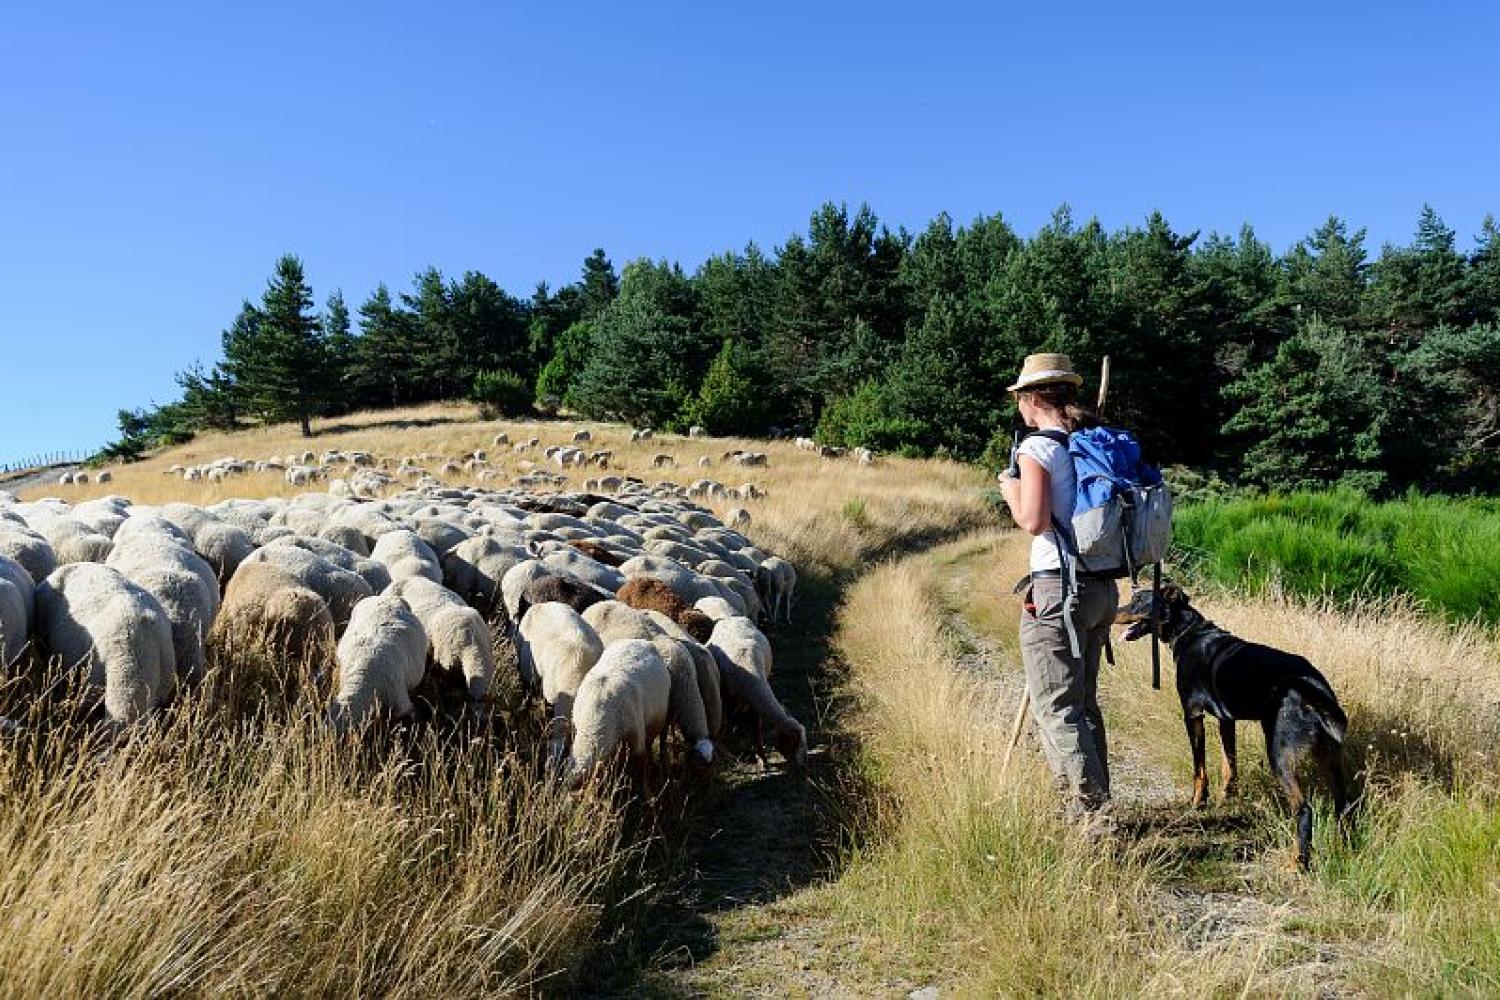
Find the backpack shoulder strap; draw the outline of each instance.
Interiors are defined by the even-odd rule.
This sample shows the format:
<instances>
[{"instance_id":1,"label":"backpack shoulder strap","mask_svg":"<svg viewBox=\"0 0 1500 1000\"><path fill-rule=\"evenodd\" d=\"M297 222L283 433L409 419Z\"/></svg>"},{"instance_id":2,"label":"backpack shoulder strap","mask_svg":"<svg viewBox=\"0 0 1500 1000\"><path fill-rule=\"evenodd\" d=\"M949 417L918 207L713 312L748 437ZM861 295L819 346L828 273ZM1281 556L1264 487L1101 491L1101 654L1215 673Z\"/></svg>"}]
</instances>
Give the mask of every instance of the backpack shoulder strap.
<instances>
[{"instance_id":1,"label":"backpack shoulder strap","mask_svg":"<svg viewBox=\"0 0 1500 1000\"><path fill-rule=\"evenodd\" d=\"M1050 428L1032 431L1026 435L1026 437L1037 436L1043 437L1053 441L1066 449L1069 447L1070 435L1066 432L1059 429L1052 429Z\"/></svg>"}]
</instances>

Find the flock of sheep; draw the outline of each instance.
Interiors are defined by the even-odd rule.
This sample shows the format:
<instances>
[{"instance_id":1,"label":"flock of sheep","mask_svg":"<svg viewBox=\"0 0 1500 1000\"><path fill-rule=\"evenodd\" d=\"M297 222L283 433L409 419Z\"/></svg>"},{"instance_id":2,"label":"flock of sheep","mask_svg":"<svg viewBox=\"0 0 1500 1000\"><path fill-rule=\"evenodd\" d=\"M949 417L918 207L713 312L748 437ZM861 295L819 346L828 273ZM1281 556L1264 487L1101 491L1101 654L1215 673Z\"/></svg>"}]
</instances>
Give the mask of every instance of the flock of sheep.
<instances>
[{"instance_id":1,"label":"flock of sheep","mask_svg":"<svg viewBox=\"0 0 1500 1000\"><path fill-rule=\"evenodd\" d=\"M180 502L144 507L117 495L73 504L55 498L24 503L0 490L0 665L55 662L84 684L88 705L119 727L143 718L184 690L203 687L215 651L254 644L278 662L310 665L306 678L326 701L326 721L340 733L358 728L374 715L402 718L413 713L412 693L425 678L439 676L477 703L496 698L497 664L514 659L521 691L544 706L548 756L574 784L621 756L644 768L654 744L665 756L669 729L681 733L690 763L710 764L730 716L744 716L762 753L765 740L794 763L806 758L806 732L769 687L773 654L760 623L790 617L796 581L794 568L736 531L750 516L737 508L727 526L694 498L753 495L612 477L611 492L546 492L521 482L504 489L446 487L422 478L389 497L372 498L354 487L387 490L396 477L368 452L281 463L287 472L348 466L327 490L283 499L230 499L205 507ZM210 480L253 470L256 465L229 459L177 473ZM483 469L484 453L475 453L469 472Z\"/></svg>"}]
</instances>

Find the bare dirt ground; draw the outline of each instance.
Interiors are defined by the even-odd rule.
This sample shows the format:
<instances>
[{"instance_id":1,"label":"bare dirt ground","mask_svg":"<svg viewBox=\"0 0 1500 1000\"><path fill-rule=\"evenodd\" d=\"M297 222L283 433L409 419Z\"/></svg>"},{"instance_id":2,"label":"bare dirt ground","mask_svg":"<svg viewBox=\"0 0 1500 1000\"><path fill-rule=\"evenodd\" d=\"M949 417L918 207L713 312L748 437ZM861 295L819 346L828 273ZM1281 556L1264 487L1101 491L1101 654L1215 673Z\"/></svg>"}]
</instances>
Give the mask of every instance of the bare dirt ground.
<instances>
[{"instance_id":1,"label":"bare dirt ground","mask_svg":"<svg viewBox=\"0 0 1500 1000\"><path fill-rule=\"evenodd\" d=\"M23 491L49 484L55 484L60 476L66 473L77 471L81 467L77 465L60 465L14 475L8 478L0 477L0 490L4 490L19 496Z\"/></svg>"}]
</instances>

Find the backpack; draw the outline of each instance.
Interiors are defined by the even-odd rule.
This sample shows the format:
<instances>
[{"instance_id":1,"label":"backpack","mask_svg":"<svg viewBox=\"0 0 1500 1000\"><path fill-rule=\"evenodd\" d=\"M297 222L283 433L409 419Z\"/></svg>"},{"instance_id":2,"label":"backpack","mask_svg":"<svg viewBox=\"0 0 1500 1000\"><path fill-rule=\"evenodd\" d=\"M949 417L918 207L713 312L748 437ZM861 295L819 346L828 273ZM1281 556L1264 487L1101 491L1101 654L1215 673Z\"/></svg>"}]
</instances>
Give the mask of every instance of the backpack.
<instances>
[{"instance_id":1,"label":"backpack","mask_svg":"<svg viewBox=\"0 0 1500 1000\"><path fill-rule=\"evenodd\" d=\"M1139 444L1128 431L1099 426L1068 434L1056 429L1035 432L1066 447L1074 464L1076 479L1075 505L1067 521L1053 511L1053 527L1064 566L1076 561L1076 569L1092 574L1136 578L1141 568L1164 560L1170 547L1172 500L1160 472L1141 460Z\"/></svg>"}]
</instances>

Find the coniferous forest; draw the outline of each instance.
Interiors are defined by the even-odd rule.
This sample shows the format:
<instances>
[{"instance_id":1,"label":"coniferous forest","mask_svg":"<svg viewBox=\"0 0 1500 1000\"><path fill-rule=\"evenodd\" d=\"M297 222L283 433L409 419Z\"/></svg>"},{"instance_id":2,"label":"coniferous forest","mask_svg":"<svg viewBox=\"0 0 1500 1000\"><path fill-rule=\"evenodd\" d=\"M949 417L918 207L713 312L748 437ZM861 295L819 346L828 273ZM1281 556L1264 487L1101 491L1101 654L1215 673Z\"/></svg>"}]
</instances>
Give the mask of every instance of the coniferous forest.
<instances>
[{"instance_id":1,"label":"coniferous forest","mask_svg":"<svg viewBox=\"0 0 1500 1000\"><path fill-rule=\"evenodd\" d=\"M121 437L109 457L127 458L205 430L316 416L466 397L501 415L558 410L669 430L701 425L716 434L807 433L827 443L999 463L1010 445L1008 385L1028 352L1063 350L1087 373L1112 356L1108 422L1136 429L1153 461L1190 466L1244 485L1283 489L1349 486L1380 496L1408 490L1500 493L1500 227L1488 216L1471 246L1425 207L1409 245L1368 248L1365 231L1332 217L1280 257L1246 225L1235 237L1176 231L1160 214L1112 233L1061 208L1038 233L1022 236L997 214L959 225L941 214L918 234L883 226L872 211L827 204L779 247L723 253L686 270L676 262L637 260L618 270L601 249L586 257L577 282L519 297L476 270L452 277L428 268L401 291L383 285L352 309L336 291L319 305L301 260L283 256L260 297L228 312L218 362L177 373L180 399L120 414Z\"/></svg>"}]
</instances>

